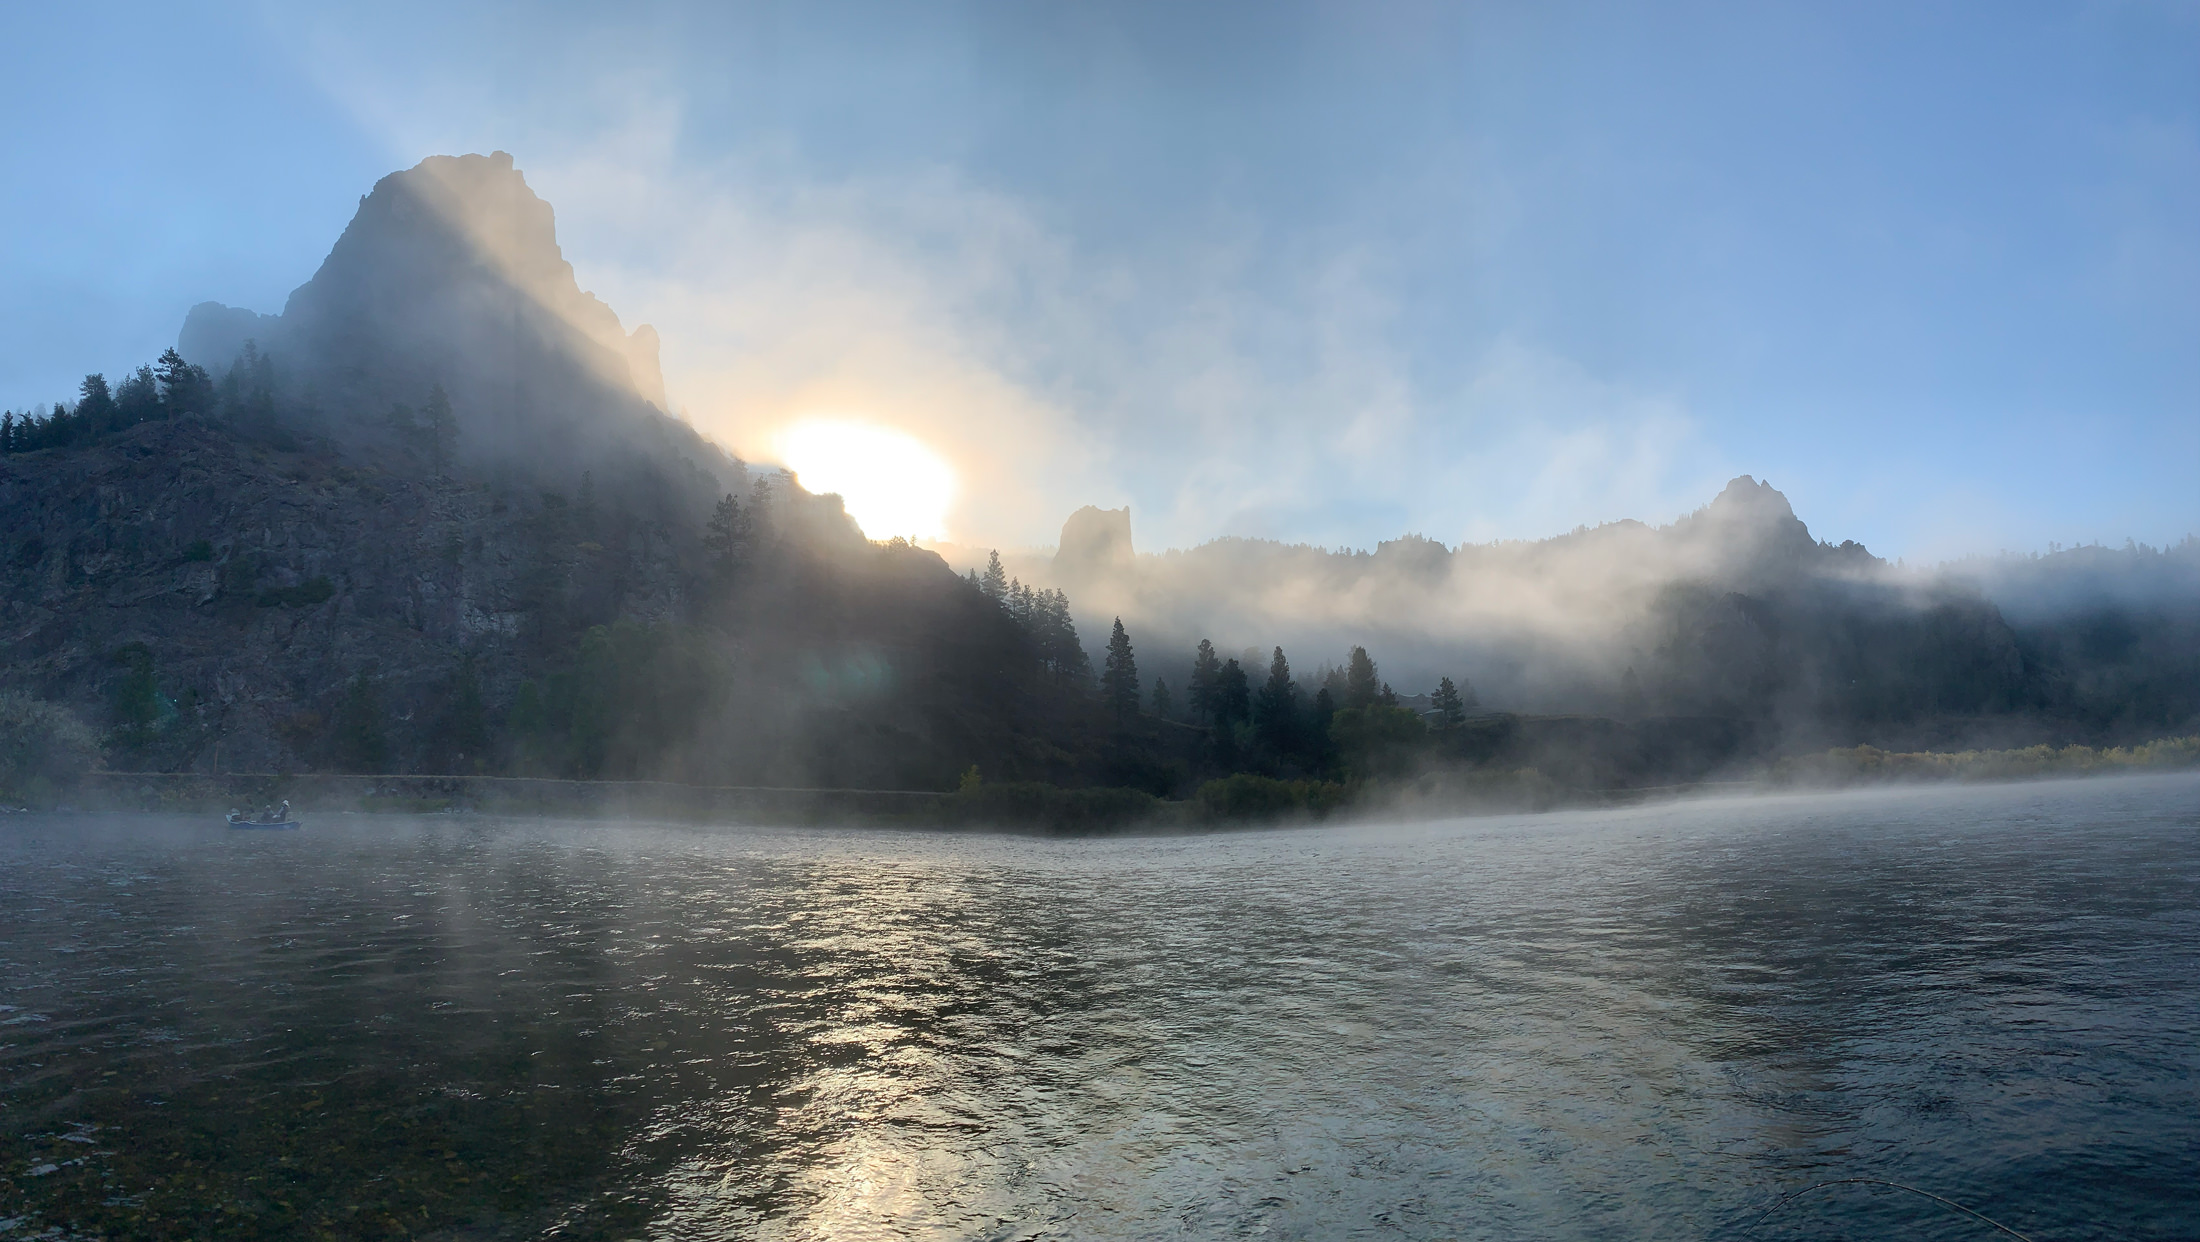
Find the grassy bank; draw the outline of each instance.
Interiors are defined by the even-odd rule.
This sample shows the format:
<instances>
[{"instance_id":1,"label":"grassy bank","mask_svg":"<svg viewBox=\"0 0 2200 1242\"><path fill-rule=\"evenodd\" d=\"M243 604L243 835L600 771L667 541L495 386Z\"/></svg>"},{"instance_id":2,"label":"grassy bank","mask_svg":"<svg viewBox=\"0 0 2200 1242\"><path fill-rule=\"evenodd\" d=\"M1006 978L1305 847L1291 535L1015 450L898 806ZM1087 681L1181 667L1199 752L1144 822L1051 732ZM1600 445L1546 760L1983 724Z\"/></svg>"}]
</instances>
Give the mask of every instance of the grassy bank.
<instances>
[{"instance_id":1,"label":"grassy bank","mask_svg":"<svg viewBox=\"0 0 2200 1242\"><path fill-rule=\"evenodd\" d=\"M1960 781L2001 781L2200 768L2200 735L2162 739L2132 747L2038 746L2018 749L1947 752L1892 752L1865 745L1782 760L1773 767L1770 781L1777 786L1840 787L1882 783Z\"/></svg>"}]
</instances>

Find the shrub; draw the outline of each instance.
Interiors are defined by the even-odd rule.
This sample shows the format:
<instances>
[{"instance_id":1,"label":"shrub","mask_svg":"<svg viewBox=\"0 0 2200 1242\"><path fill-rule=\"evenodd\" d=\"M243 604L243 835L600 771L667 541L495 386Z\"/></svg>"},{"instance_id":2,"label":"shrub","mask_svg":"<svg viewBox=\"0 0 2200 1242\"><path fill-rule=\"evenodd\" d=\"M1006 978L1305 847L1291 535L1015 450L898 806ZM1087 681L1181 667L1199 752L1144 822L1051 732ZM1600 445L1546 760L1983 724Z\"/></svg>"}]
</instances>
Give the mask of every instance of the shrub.
<instances>
[{"instance_id":1,"label":"shrub","mask_svg":"<svg viewBox=\"0 0 2200 1242\"><path fill-rule=\"evenodd\" d=\"M1376 704L1365 707L1339 709L1331 719L1330 738L1353 772L1362 777L1396 775L1409 770L1424 748L1428 730L1418 714L1407 708Z\"/></svg>"},{"instance_id":2,"label":"shrub","mask_svg":"<svg viewBox=\"0 0 2200 1242\"><path fill-rule=\"evenodd\" d=\"M1286 781L1240 772L1227 778L1205 782L1193 797L1202 818L1209 821L1241 821L1275 819L1304 816L1320 819L1342 805L1346 792L1345 785L1322 781Z\"/></svg>"},{"instance_id":3,"label":"shrub","mask_svg":"<svg viewBox=\"0 0 2200 1242\"><path fill-rule=\"evenodd\" d=\"M2164 738L2138 746L2098 749L2081 745L2058 748L2042 745L2019 749L1949 752L1891 752L1867 745L1783 759L1771 774L1776 784L1841 785L1897 781L1966 780L1992 781L2144 770L2170 770L2200 766L2200 737Z\"/></svg>"},{"instance_id":4,"label":"shrub","mask_svg":"<svg viewBox=\"0 0 2200 1242\"><path fill-rule=\"evenodd\" d=\"M66 708L16 694L0 694L0 791L16 799L45 800L69 786L96 764L99 754L94 732Z\"/></svg>"},{"instance_id":5,"label":"shrub","mask_svg":"<svg viewBox=\"0 0 2200 1242\"><path fill-rule=\"evenodd\" d=\"M145 643L134 641L122 645L111 654L110 663L128 670L110 688L110 701L118 745L141 746L148 740L161 715L162 700L158 690L153 653Z\"/></svg>"},{"instance_id":6,"label":"shrub","mask_svg":"<svg viewBox=\"0 0 2200 1242\"><path fill-rule=\"evenodd\" d=\"M210 541L205 539L199 539L187 544L183 552L183 560L187 562L211 562L214 558L214 548Z\"/></svg>"}]
</instances>

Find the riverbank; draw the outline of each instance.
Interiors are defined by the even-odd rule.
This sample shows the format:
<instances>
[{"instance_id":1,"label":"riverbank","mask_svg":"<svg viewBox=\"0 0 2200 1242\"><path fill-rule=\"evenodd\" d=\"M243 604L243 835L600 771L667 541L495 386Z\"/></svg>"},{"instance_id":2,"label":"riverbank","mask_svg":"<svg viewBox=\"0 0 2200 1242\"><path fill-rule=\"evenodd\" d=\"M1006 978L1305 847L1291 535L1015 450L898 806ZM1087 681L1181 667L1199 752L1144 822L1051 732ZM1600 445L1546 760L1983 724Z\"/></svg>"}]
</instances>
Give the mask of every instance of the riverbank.
<instances>
[{"instance_id":1,"label":"riverbank","mask_svg":"<svg viewBox=\"0 0 2200 1242\"><path fill-rule=\"evenodd\" d=\"M57 806L86 811L147 811L215 814L289 801L297 812L532 815L585 819L647 819L758 825L892 827L1001 830L1067 835L1124 832L1204 831L1377 815L1429 818L1484 812L1532 811L1672 795L1693 785L1642 791L1571 790L1530 771L1476 771L1379 784L1278 780L1242 774L1204 784L1190 799L1161 799L1139 790L1110 787L1067 788L1035 783L974 783L956 792L687 785L660 781L586 781L520 777L302 774L87 773Z\"/></svg>"},{"instance_id":2,"label":"riverbank","mask_svg":"<svg viewBox=\"0 0 2200 1242\"><path fill-rule=\"evenodd\" d=\"M78 810L217 813L289 801L300 812L469 813L587 819L643 819L757 825L887 827L1018 831L1053 835L1215 831L1283 823L1382 818L1428 819L1634 804L1706 795L1951 782L1998 782L2200 768L2200 737L2178 737L2121 748L2049 747L1951 752L1891 752L1865 746L1792 757L1723 780L1599 789L1563 784L1532 768L1453 768L1382 782L1289 781L1244 774L1205 783L1189 798L1174 801L1127 788L975 783L957 791L687 785L660 781L588 781L525 777L244 773L234 774L91 772L67 795L45 803Z\"/></svg>"},{"instance_id":3,"label":"riverbank","mask_svg":"<svg viewBox=\"0 0 2200 1242\"><path fill-rule=\"evenodd\" d=\"M940 818L955 795L932 791L700 786L658 781L586 781L528 777L240 773L224 775L93 772L79 781L75 803L80 809L215 812L290 801L298 811L355 811L411 814L474 813L589 818L716 819L734 822L817 823L926 823Z\"/></svg>"},{"instance_id":4,"label":"riverbank","mask_svg":"<svg viewBox=\"0 0 2200 1242\"><path fill-rule=\"evenodd\" d=\"M2200 768L2200 735L2160 739L2131 747L2041 746L2014 749L1947 752L1891 752L1868 746L1839 749L1782 760L1772 766L1768 779L1775 787L1834 788L1893 783L1996 782Z\"/></svg>"}]
</instances>

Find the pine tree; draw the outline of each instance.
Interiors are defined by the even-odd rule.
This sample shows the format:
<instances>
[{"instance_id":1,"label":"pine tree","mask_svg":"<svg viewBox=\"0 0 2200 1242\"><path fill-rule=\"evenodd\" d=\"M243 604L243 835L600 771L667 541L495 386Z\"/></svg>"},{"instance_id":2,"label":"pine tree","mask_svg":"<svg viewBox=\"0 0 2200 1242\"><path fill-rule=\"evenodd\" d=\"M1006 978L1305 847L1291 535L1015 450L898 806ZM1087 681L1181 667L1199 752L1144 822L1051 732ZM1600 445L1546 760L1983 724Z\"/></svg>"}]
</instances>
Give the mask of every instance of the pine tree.
<instances>
[{"instance_id":1,"label":"pine tree","mask_svg":"<svg viewBox=\"0 0 2200 1242\"><path fill-rule=\"evenodd\" d=\"M1432 696L1432 702L1436 712L1438 727L1449 728L1463 724L1465 715L1465 705L1451 678L1445 676L1440 679L1440 683Z\"/></svg>"},{"instance_id":2,"label":"pine tree","mask_svg":"<svg viewBox=\"0 0 2200 1242\"><path fill-rule=\"evenodd\" d=\"M727 493L716 504L706 526L702 541L711 575L721 587L732 584L747 558L751 539L751 523L734 495Z\"/></svg>"},{"instance_id":3,"label":"pine tree","mask_svg":"<svg viewBox=\"0 0 2200 1242\"><path fill-rule=\"evenodd\" d=\"M1388 682L1383 682L1375 697L1375 702L1386 707L1399 707L1398 697Z\"/></svg>"},{"instance_id":4,"label":"pine tree","mask_svg":"<svg viewBox=\"0 0 2200 1242\"><path fill-rule=\"evenodd\" d=\"M1330 693L1332 705L1342 703L1347 687L1347 677L1343 667L1324 665L1319 680L1320 688Z\"/></svg>"},{"instance_id":5,"label":"pine tree","mask_svg":"<svg viewBox=\"0 0 2200 1242\"><path fill-rule=\"evenodd\" d=\"M49 447L66 447L73 443L77 436L78 425L70 415L70 411L63 403L55 402L50 406L44 422L44 444Z\"/></svg>"},{"instance_id":6,"label":"pine tree","mask_svg":"<svg viewBox=\"0 0 2200 1242\"><path fill-rule=\"evenodd\" d=\"M1341 706L1349 708L1365 708L1375 703L1379 695L1379 680L1376 665L1364 647L1354 646L1349 656L1346 675L1346 686Z\"/></svg>"},{"instance_id":7,"label":"pine tree","mask_svg":"<svg viewBox=\"0 0 2200 1242\"><path fill-rule=\"evenodd\" d=\"M1315 695L1311 707L1311 716L1312 734L1318 740L1326 740L1330 722L1336 710L1336 702L1334 692L1325 684Z\"/></svg>"},{"instance_id":8,"label":"pine tree","mask_svg":"<svg viewBox=\"0 0 2200 1242\"><path fill-rule=\"evenodd\" d=\"M1152 712L1156 718L1163 720L1173 720L1175 716L1175 703L1165 679L1156 677L1151 694Z\"/></svg>"},{"instance_id":9,"label":"pine tree","mask_svg":"<svg viewBox=\"0 0 2200 1242\"><path fill-rule=\"evenodd\" d=\"M450 401L440 383L433 385L424 408L426 431L432 467L437 477L444 477L457 440L458 429Z\"/></svg>"},{"instance_id":10,"label":"pine tree","mask_svg":"<svg viewBox=\"0 0 2200 1242\"><path fill-rule=\"evenodd\" d=\"M1133 648L1119 615L1114 621L1105 659L1102 680L1103 695L1113 714L1118 725L1137 714L1140 689Z\"/></svg>"},{"instance_id":11,"label":"pine tree","mask_svg":"<svg viewBox=\"0 0 2200 1242\"><path fill-rule=\"evenodd\" d=\"M1261 734L1276 750L1286 752L1293 748L1297 732L1297 690L1285 655L1280 646L1274 649L1268 677L1255 701L1255 722Z\"/></svg>"},{"instance_id":12,"label":"pine tree","mask_svg":"<svg viewBox=\"0 0 2200 1242\"><path fill-rule=\"evenodd\" d=\"M1189 683L1188 704L1198 722L1204 725L1213 722L1216 718L1218 679L1222 667L1213 644L1203 637L1196 649Z\"/></svg>"},{"instance_id":13,"label":"pine tree","mask_svg":"<svg viewBox=\"0 0 2200 1242\"><path fill-rule=\"evenodd\" d=\"M274 421L274 382L271 360L258 352L255 342L247 340L218 387L218 408L225 419L241 425L268 426ZM410 451L416 447L417 426L397 428L401 444ZM411 412L408 408L406 415L409 423Z\"/></svg>"},{"instance_id":14,"label":"pine tree","mask_svg":"<svg viewBox=\"0 0 2200 1242\"><path fill-rule=\"evenodd\" d=\"M16 423L15 415L10 411L0 414L0 455L12 454L15 450L14 442Z\"/></svg>"},{"instance_id":15,"label":"pine tree","mask_svg":"<svg viewBox=\"0 0 2200 1242\"><path fill-rule=\"evenodd\" d=\"M1090 677L1090 665L1071 619L1066 594L1058 590L1046 589L1035 592L1013 581L1009 593L1012 614L1032 637L1044 668L1064 683L1082 682Z\"/></svg>"},{"instance_id":16,"label":"pine tree","mask_svg":"<svg viewBox=\"0 0 2200 1242\"><path fill-rule=\"evenodd\" d=\"M990 553L989 560L982 577L978 580L981 591L990 599L998 603L1003 602L1008 594L1009 580L996 549Z\"/></svg>"},{"instance_id":17,"label":"pine tree","mask_svg":"<svg viewBox=\"0 0 2200 1242\"><path fill-rule=\"evenodd\" d=\"M155 364L155 372L163 388L171 391L177 387L188 383L188 364L174 347L169 347L162 352Z\"/></svg>"},{"instance_id":18,"label":"pine tree","mask_svg":"<svg viewBox=\"0 0 2200 1242\"><path fill-rule=\"evenodd\" d=\"M163 417L159 380L151 368L142 366L123 380L114 393L118 409L118 421L126 427Z\"/></svg>"},{"instance_id":19,"label":"pine tree","mask_svg":"<svg viewBox=\"0 0 2200 1242\"><path fill-rule=\"evenodd\" d=\"M1213 710L1215 725L1226 728L1236 722L1246 720L1250 714L1250 693L1248 679L1238 660L1233 658L1224 662L1216 676Z\"/></svg>"},{"instance_id":20,"label":"pine tree","mask_svg":"<svg viewBox=\"0 0 2200 1242\"><path fill-rule=\"evenodd\" d=\"M1075 683L1090 681L1091 667L1070 614L1067 594L1057 589L1053 594L1052 612L1061 654L1061 674L1065 681Z\"/></svg>"},{"instance_id":21,"label":"pine tree","mask_svg":"<svg viewBox=\"0 0 2200 1242\"><path fill-rule=\"evenodd\" d=\"M156 364L156 375L161 386L163 413L170 417L211 412L213 391L211 379L205 369L186 362L174 348L170 347L161 354Z\"/></svg>"},{"instance_id":22,"label":"pine tree","mask_svg":"<svg viewBox=\"0 0 2200 1242\"><path fill-rule=\"evenodd\" d=\"M103 374L86 375L80 387L80 397L77 408L78 415L95 434L121 429L120 412Z\"/></svg>"}]
</instances>

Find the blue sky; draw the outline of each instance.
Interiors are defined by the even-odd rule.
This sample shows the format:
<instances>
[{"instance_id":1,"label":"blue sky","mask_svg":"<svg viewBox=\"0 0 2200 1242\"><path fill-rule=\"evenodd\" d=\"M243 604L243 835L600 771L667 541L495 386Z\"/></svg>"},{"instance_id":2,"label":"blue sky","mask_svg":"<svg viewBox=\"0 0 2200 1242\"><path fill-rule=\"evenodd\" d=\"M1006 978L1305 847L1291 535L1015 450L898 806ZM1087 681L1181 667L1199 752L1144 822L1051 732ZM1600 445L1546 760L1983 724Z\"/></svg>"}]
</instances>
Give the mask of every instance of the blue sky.
<instances>
[{"instance_id":1,"label":"blue sky","mask_svg":"<svg viewBox=\"0 0 2200 1242\"><path fill-rule=\"evenodd\" d=\"M821 413L873 419L933 443L962 473L952 538L1042 544L1078 503L1130 504L1145 548L1238 533L1355 546L1411 530L1449 541L1538 536L1622 516L1670 521L1740 472L1771 479L1819 534L1914 558L2200 531L2200 10L2188 4L1467 5L477 6L446 2L295 13L292 6L10 6L0 20L6 182L0 185L0 405L19 408L69 394L82 374L149 360L202 298L273 311L313 269L374 179L435 152L508 150L552 204L582 284L663 333L672 398L703 428L757 455L790 420Z\"/></svg>"}]
</instances>

